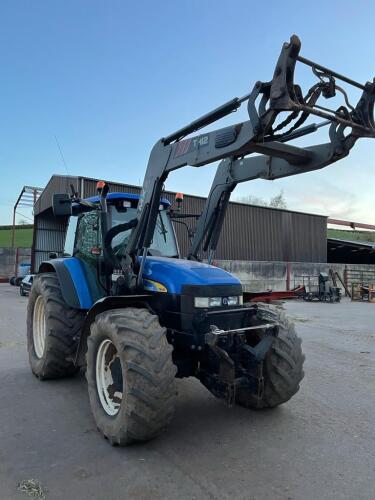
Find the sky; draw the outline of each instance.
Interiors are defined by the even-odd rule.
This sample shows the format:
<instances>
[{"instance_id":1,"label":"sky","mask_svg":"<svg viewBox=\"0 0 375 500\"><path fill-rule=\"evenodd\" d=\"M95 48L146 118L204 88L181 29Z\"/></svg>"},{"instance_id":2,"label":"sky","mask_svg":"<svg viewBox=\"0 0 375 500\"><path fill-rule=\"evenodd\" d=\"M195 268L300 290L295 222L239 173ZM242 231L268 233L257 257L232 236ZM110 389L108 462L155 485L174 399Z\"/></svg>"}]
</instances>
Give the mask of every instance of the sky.
<instances>
[{"instance_id":1,"label":"sky","mask_svg":"<svg viewBox=\"0 0 375 500\"><path fill-rule=\"evenodd\" d=\"M23 185L45 186L52 174L79 175L141 185L152 146L157 140L232 98L248 93L256 81L271 79L282 44L295 32L302 40L301 54L362 82L372 79L375 74L374 26L375 2L358 0L354 2L331 1L295 2L235 0L120 1L110 0L1 0L0 5L0 100L0 172L5 189L0 200L0 224L10 224L12 207ZM238 185L231 199L250 195L268 199L282 190L289 209L375 224L374 206L375 178L375 140L361 139L348 157L324 170L275 181L254 181ZM172 173L166 183L166 189L207 196L217 163L197 169L187 167ZM245 108L221 121L216 127L248 119ZM314 83L308 71L296 72L303 84ZM302 145L326 140L323 134L301 140ZM17 220L32 216L31 212L21 208ZM353 100L359 96L354 93L349 95Z\"/></svg>"}]
</instances>

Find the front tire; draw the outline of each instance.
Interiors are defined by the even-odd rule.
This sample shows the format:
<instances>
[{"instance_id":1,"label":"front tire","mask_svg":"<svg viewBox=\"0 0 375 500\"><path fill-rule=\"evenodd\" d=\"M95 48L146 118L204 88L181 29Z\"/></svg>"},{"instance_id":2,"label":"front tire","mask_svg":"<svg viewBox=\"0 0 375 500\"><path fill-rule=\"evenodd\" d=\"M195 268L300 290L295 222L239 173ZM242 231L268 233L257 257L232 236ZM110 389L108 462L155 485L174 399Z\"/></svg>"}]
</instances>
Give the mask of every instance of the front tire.
<instances>
[{"instance_id":1,"label":"front tire","mask_svg":"<svg viewBox=\"0 0 375 500\"><path fill-rule=\"evenodd\" d=\"M145 309L127 308L106 311L98 315L91 327L86 358L87 364L86 375L91 408L98 428L112 445L126 445L138 441L146 441L152 439L164 430L170 422L174 413L176 394L175 380L176 368L172 361L172 348L166 338L166 329L160 326L159 318Z\"/></svg>"},{"instance_id":2,"label":"front tire","mask_svg":"<svg viewBox=\"0 0 375 500\"><path fill-rule=\"evenodd\" d=\"M252 325L258 325L266 323L279 323L279 330L278 335L271 347L263 363L264 388L262 397L258 398L247 390L243 388L239 389L236 394L236 403L242 406L253 409L272 408L284 403L297 393L300 387L300 383L304 376L303 365L305 358L301 346L302 341L297 335L295 331L294 324L288 320L284 314L271 306L259 305L257 313L252 320ZM264 330L258 330L259 341L264 337Z\"/></svg>"},{"instance_id":3,"label":"front tire","mask_svg":"<svg viewBox=\"0 0 375 500\"><path fill-rule=\"evenodd\" d=\"M58 279L55 273L44 273L37 276L34 280L29 296L27 315L27 342L30 365L33 373L41 380L59 378L74 375L79 369L74 363L79 338L84 319L84 313L78 310L69 307L65 302L62 296Z\"/></svg>"}]
</instances>

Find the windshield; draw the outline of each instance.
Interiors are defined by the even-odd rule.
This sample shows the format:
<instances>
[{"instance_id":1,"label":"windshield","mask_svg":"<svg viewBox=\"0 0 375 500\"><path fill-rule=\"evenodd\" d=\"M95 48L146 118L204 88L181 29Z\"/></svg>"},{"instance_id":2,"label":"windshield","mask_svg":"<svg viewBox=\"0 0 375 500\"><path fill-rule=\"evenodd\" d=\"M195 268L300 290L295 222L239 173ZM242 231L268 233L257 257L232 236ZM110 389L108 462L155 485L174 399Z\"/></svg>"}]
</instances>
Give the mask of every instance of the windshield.
<instances>
[{"instance_id":1,"label":"windshield","mask_svg":"<svg viewBox=\"0 0 375 500\"><path fill-rule=\"evenodd\" d=\"M175 236L171 221L167 214L166 210L160 210L158 214L153 240L149 250L149 255L157 256L174 257L178 257L178 251L176 243ZM115 205L110 207L111 219L111 226L113 227L128 222L136 217L137 210L134 208L118 209ZM115 254L119 256L123 256L131 231L129 230L120 233L113 238L111 245Z\"/></svg>"}]
</instances>

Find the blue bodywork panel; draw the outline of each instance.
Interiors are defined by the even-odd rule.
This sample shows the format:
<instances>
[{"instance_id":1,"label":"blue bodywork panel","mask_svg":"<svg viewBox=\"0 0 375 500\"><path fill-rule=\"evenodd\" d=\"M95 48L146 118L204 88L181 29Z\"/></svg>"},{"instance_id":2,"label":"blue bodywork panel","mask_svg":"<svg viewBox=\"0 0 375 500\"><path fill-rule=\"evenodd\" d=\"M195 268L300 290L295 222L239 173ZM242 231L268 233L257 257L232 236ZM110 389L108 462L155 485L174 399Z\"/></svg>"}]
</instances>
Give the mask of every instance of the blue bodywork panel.
<instances>
[{"instance_id":1,"label":"blue bodywork panel","mask_svg":"<svg viewBox=\"0 0 375 500\"><path fill-rule=\"evenodd\" d=\"M74 257L69 258L57 259L62 261L63 265L67 268L70 274L73 281L80 304L82 309L88 309L92 306L93 302L91 294L88 285L83 266L80 260Z\"/></svg>"},{"instance_id":2,"label":"blue bodywork panel","mask_svg":"<svg viewBox=\"0 0 375 500\"><path fill-rule=\"evenodd\" d=\"M84 268L84 264L80 259L73 257L67 257L65 258L58 258L42 263L39 269L39 272L49 272L51 267L55 270L61 286L61 292L66 303L71 307L81 309L89 309L95 301L92 292L90 291L89 280L86 275Z\"/></svg>"},{"instance_id":3,"label":"blue bodywork panel","mask_svg":"<svg viewBox=\"0 0 375 500\"><path fill-rule=\"evenodd\" d=\"M145 290L157 292L167 292L171 294L181 294L183 285L198 285L202 286L221 285L237 285L241 282L229 273L219 268L203 263L188 260L163 257L147 257L144 269ZM71 307L89 310L99 297L94 289L90 289L90 280L86 275L84 263L80 259L73 257L52 259L49 263L54 267L59 279L64 299Z\"/></svg>"},{"instance_id":4,"label":"blue bodywork panel","mask_svg":"<svg viewBox=\"0 0 375 500\"><path fill-rule=\"evenodd\" d=\"M168 293L175 294L181 294L181 289L183 285L237 285L241 282L235 277L229 273L221 269L204 263L188 260L163 257L147 257L144 268L143 277L160 283L167 288Z\"/></svg>"}]
</instances>

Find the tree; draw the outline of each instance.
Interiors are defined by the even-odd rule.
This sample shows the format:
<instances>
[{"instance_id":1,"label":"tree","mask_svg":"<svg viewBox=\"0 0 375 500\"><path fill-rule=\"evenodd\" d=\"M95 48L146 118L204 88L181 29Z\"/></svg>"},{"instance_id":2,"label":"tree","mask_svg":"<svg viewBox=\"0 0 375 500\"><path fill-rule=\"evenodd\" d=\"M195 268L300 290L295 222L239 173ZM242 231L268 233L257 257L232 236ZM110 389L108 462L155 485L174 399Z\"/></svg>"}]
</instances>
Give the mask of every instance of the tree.
<instances>
[{"instance_id":1,"label":"tree","mask_svg":"<svg viewBox=\"0 0 375 500\"><path fill-rule=\"evenodd\" d=\"M18 222L19 225L25 225L30 224L24 219L20 219Z\"/></svg>"},{"instance_id":2,"label":"tree","mask_svg":"<svg viewBox=\"0 0 375 500\"><path fill-rule=\"evenodd\" d=\"M252 205L268 207L272 208L287 209L287 204L282 189L279 194L274 196L268 201L256 196L250 195L239 197L235 200L241 203L244 203Z\"/></svg>"},{"instance_id":3,"label":"tree","mask_svg":"<svg viewBox=\"0 0 375 500\"><path fill-rule=\"evenodd\" d=\"M239 197L235 200L241 203L250 204L248 205L264 206L268 206L267 202L263 199L259 197L251 195L247 195L245 196Z\"/></svg>"},{"instance_id":4,"label":"tree","mask_svg":"<svg viewBox=\"0 0 375 500\"><path fill-rule=\"evenodd\" d=\"M273 208L285 209L287 208L287 204L285 200L283 191L281 190L279 194L271 198L270 203L269 201L269 206Z\"/></svg>"}]
</instances>

